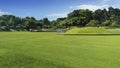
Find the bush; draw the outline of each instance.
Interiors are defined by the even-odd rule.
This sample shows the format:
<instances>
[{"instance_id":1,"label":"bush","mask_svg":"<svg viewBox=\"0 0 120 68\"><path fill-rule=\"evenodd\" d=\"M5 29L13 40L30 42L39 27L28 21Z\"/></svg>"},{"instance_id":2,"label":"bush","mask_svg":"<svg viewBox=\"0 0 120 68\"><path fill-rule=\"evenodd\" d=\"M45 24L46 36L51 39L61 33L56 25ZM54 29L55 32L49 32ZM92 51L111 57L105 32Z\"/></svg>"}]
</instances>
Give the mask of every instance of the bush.
<instances>
[{"instance_id":1,"label":"bush","mask_svg":"<svg viewBox=\"0 0 120 68\"><path fill-rule=\"evenodd\" d=\"M102 26L110 26L111 25L111 21L110 20L106 20L106 21L102 23Z\"/></svg>"},{"instance_id":2,"label":"bush","mask_svg":"<svg viewBox=\"0 0 120 68\"><path fill-rule=\"evenodd\" d=\"M109 25L112 27L120 27L120 25L115 21L111 23L113 24Z\"/></svg>"},{"instance_id":3,"label":"bush","mask_svg":"<svg viewBox=\"0 0 120 68\"><path fill-rule=\"evenodd\" d=\"M0 29L2 31L10 31L8 27L6 26L2 26Z\"/></svg>"}]
</instances>

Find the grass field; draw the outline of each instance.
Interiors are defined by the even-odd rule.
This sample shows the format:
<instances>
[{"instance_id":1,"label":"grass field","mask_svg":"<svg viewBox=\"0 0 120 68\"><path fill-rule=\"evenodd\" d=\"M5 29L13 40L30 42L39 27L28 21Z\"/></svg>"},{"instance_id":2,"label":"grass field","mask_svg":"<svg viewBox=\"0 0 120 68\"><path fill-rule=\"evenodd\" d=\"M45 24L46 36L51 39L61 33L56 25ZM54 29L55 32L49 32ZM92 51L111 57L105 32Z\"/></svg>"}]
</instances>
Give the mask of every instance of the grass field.
<instances>
[{"instance_id":1,"label":"grass field","mask_svg":"<svg viewBox=\"0 0 120 68\"><path fill-rule=\"evenodd\" d=\"M1 32L0 35L0 68L120 68L120 36L74 36L60 35L56 33L48 32L50 33L45 32L41 33L33 32L34 33L28 32Z\"/></svg>"}]
</instances>

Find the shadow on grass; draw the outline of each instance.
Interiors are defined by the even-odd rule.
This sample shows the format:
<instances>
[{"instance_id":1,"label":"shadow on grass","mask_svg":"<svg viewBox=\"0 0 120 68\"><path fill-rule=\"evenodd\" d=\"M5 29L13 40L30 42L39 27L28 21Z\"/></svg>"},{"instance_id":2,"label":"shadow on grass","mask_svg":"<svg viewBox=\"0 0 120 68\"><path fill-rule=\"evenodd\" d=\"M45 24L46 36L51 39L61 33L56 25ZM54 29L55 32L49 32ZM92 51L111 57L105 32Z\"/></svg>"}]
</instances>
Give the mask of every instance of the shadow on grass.
<instances>
[{"instance_id":1,"label":"shadow on grass","mask_svg":"<svg viewBox=\"0 0 120 68\"><path fill-rule=\"evenodd\" d=\"M120 34L63 34L61 35L70 36L120 36Z\"/></svg>"}]
</instances>

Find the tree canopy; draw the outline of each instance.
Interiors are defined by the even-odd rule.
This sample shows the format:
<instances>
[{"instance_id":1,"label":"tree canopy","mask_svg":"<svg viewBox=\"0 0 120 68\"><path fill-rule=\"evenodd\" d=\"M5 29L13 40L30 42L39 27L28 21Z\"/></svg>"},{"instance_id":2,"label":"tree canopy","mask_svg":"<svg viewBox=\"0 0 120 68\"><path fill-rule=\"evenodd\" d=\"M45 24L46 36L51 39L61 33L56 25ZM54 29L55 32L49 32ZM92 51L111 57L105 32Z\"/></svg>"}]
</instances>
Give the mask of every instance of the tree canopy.
<instances>
[{"instance_id":1,"label":"tree canopy","mask_svg":"<svg viewBox=\"0 0 120 68\"><path fill-rule=\"evenodd\" d=\"M60 21L56 20L57 24L61 25L59 26L68 27L69 26L70 27L74 26L81 27L85 27L89 26L94 27L100 27L98 26L102 27L100 26L112 27L116 27L117 25L117 28L120 24L120 9L111 7L107 8L109 9L98 9L94 11L88 10L90 9L86 9L74 10L73 12L69 13L67 17L63 20ZM66 24L68 25L65 25Z\"/></svg>"},{"instance_id":2,"label":"tree canopy","mask_svg":"<svg viewBox=\"0 0 120 68\"><path fill-rule=\"evenodd\" d=\"M92 11L88 9L83 9L75 10L67 15L67 17L63 18L59 18L55 20L51 21L47 19L49 18L45 18L38 20L33 17L24 17L26 18L17 17L13 15L4 15L0 16L0 31L4 31L17 30L17 31L24 30L30 31L33 30L39 30L43 28L47 29L52 28L69 28L73 26L80 27L103 27L101 26L106 27L120 27L120 9L111 7L107 8L109 9L98 9L94 11Z\"/></svg>"}]
</instances>

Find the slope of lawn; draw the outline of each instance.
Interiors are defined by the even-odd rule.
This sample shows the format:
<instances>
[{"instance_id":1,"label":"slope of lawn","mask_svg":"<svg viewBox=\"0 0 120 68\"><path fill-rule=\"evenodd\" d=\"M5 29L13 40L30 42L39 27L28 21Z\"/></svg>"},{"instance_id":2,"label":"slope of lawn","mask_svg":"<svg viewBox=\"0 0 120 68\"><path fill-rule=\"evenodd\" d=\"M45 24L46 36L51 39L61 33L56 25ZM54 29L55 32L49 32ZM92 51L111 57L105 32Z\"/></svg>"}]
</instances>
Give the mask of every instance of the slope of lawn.
<instances>
[{"instance_id":1,"label":"slope of lawn","mask_svg":"<svg viewBox=\"0 0 120 68\"><path fill-rule=\"evenodd\" d=\"M35 33L27 32L1 32L0 35L0 68L119 68L120 66L120 36L70 36L60 35L56 33L47 32L39 33L33 32Z\"/></svg>"},{"instance_id":2,"label":"slope of lawn","mask_svg":"<svg viewBox=\"0 0 120 68\"><path fill-rule=\"evenodd\" d=\"M111 29L107 29L103 27L88 27L84 28L74 28L66 32L65 34L120 34L120 29L119 28Z\"/></svg>"}]
</instances>

